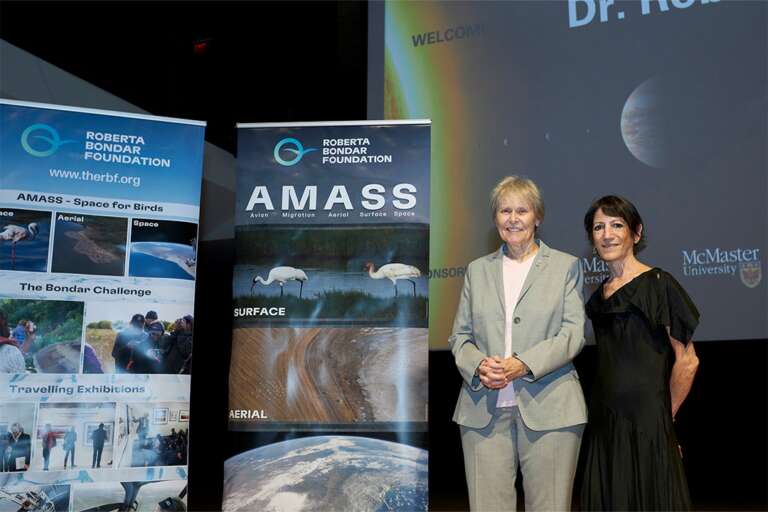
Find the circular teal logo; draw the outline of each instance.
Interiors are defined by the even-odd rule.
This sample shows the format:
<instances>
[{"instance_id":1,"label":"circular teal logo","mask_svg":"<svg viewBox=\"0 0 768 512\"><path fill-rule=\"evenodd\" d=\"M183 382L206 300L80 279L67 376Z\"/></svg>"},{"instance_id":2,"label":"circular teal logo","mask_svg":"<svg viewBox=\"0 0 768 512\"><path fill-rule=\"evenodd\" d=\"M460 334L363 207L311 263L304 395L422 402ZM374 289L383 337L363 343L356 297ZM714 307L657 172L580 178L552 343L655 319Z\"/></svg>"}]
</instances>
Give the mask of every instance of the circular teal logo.
<instances>
[{"instance_id":1,"label":"circular teal logo","mask_svg":"<svg viewBox=\"0 0 768 512\"><path fill-rule=\"evenodd\" d=\"M25 151L29 154L36 157L46 157L53 154L63 145L69 143L75 143L75 140L62 140L56 130L49 125L37 123L30 126L25 129L21 136L21 144ZM30 139L43 141L44 144L36 144L39 149L35 149L30 143Z\"/></svg>"},{"instance_id":2,"label":"circular teal logo","mask_svg":"<svg viewBox=\"0 0 768 512\"><path fill-rule=\"evenodd\" d=\"M283 138L278 142L274 149L274 159L280 164L284 166L292 166L298 163L305 154L317 150L316 148L304 148L300 141L294 138ZM294 159L285 160L280 155L281 150L289 152L295 155ZM284 147L286 146L293 146L291 147Z\"/></svg>"}]
</instances>

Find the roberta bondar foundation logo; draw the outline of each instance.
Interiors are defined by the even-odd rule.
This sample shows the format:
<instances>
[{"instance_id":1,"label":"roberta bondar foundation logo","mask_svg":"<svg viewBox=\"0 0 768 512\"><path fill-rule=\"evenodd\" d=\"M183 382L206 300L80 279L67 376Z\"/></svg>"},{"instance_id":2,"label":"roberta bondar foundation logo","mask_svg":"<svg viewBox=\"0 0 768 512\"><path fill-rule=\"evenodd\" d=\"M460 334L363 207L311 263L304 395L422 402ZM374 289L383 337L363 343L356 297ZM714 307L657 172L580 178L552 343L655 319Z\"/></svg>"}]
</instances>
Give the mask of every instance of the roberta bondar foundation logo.
<instances>
[{"instance_id":1,"label":"roberta bondar foundation logo","mask_svg":"<svg viewBox=\"0 0 768 512\"><path fill-rule=\"evenodd\" d=\"M62 140L57 130L50 126L45 124L38 123L29 126L22 132L21 139L21 144L24 150L29 154L36 157L45 157L50 156L57 152L60 147L66 144L78 142L74 140Z\"/></svg>"},{"instance_id":2,"label":"roberta bondar foundation logo","mask_svg":"<svg viewBox=\"0 0 768 512\"><path fill-rule=\"evenodd\" d=\"M301 142L294 138L289 137L281 140L277 143L274 149L273 156L278 163L284 166L292 166L301 161L302 157L306 154L318 150L315 148L304 148ZM292 159L286 160L282 158L281 151L293 153L295 155Z\"/></svg>"}]
</instances>

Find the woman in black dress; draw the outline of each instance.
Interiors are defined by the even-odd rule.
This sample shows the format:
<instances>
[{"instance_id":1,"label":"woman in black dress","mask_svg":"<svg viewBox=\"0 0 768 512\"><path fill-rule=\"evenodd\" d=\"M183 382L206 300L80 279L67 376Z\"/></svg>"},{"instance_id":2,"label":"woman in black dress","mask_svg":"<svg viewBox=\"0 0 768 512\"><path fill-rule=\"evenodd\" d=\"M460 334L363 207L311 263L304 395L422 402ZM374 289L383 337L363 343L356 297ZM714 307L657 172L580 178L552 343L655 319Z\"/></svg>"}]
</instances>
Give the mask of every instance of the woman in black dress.
<instances>
[{"instance_id":1,"label":"woman in black dress","mask_svg":"<svg viewBox=\"0 0 768 512\"><path fill-rule=\"evenodd\" d=\"M675 415L688 394L699 362L691 338L699 317L696 307L678 282L668 272L642 264L634 255L642 248L644 240L642 220L635 207L628 200L614 196L606 196L593 203L585 216L584 223L589 239L610 270L610 275L595 292L586 305L586 311L593 324L597 344L598 366L589 408L589 420L585 441L584 478L581 490L581 510L689 510L692 506L673 424Z\"/></svg>"}]
</instances>

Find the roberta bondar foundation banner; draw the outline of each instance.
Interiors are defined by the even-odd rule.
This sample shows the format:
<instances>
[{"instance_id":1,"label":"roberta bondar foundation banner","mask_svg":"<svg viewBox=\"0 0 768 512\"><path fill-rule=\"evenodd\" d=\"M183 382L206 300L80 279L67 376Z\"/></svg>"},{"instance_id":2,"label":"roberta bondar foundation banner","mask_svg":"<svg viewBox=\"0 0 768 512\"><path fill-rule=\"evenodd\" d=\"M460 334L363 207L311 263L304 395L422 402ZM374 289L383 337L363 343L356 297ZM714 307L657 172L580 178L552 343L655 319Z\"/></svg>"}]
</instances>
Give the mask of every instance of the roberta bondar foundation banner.
<instances>
[{"instance_id":1,"label":"roberta bondar foundation banner","mask_svg":"<svg viewBox=\"0 0 768 512\"><path fill-rule=\"evenodd\" d=\"M153 509L161 503L185 503L196 254L205 123L191 121L0 99L0 505L33 510L110 510L123 506Z\"/></svg>"},{"instance_id":2,"label":"roberta bondar foundation banner","mask_svg":"<svg viewBox=\"0 0 768 512\"><path fill-rule=\"evenodd\" d=\"M402 510L426 510L427 451L422 432L426 429L427 408L430 121L386 122L357 122L262 125L239 125L233 301L234 326L230 375L229 420L236 449L225 465L224 510L378 510L387 505Z\"/></svg>"}]
</instances>

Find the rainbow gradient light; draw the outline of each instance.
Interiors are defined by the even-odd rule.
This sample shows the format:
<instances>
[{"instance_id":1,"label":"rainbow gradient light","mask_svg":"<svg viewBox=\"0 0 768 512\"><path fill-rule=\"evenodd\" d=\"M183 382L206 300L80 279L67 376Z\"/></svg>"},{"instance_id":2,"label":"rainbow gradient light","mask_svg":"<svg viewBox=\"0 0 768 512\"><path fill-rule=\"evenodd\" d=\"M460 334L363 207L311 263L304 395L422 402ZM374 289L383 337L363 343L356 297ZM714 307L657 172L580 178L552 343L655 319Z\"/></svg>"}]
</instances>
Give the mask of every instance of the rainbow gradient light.
<instances>
[{"instance_id":1,"label":"rainbow gradient light","mask_svg":"<svg viewBox=\"0 0 768 512\"><path fill-rule=\"evenodd\" d=\"M472 159L471 142L474 130L471 101L459 92L469 87L466 76L461 73L461 63L466 59L471 59L477 48L463 43L414 46L411 36L423 31L425 27L442 27L450 24L443 4L428 2L405 2L389 1L385 7L385 29L384 114L386 119L408 119L427 118L432 119L430 269L464 266L477 255L477 249L470 246L464 235L476 227L472 221L477 214L478 205L469 203L464 193L471 178ZM430 279L430 348L445 348L458 302L462 278Z\"/></svg>"}]
</instances>

